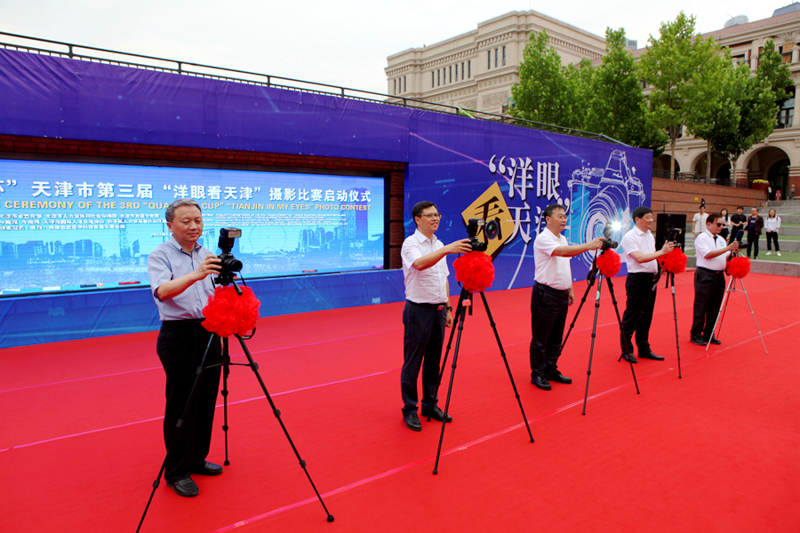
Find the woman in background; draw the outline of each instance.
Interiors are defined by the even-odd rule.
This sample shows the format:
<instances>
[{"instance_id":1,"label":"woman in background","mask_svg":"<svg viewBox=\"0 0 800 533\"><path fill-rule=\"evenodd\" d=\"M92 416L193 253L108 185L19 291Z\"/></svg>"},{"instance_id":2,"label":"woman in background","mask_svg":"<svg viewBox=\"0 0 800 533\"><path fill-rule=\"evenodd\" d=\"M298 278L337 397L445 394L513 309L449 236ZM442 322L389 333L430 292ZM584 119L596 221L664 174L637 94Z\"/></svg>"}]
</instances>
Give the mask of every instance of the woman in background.
<instances>
[{"instance_id":1,"label":"woman in background","mask_svg":"<svg viewBox=\"0 0 800 533\"><path fill-rule=\"evenodd\" d=\"M720 213L721 215L720 219L725 224L719 235L727 241L729 236L730 228L731 221L726 208L723 208Z\"/></svg>"},{"instance_id":2,"label":"woman in background","mask_svg":"<svg viewBox=\"0 0 800 533\"><path fill-rule=\"evenodd\" d=\"M766 233L767 245L768 250L766 255L771 255L771 242L774 241L776 252L778 256L781 256L778 240L778 233L781 223L781 218L776 215L776 210L771 208L764 224L764 229Z\"/></svg>"}]
</instances>

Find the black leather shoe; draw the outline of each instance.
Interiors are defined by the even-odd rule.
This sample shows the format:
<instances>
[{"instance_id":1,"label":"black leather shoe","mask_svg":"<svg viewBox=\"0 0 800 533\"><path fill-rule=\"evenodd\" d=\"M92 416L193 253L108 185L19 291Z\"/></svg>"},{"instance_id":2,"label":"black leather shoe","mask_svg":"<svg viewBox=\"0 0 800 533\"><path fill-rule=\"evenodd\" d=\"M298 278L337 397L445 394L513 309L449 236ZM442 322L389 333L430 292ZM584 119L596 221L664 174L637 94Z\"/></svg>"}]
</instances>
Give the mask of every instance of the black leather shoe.
<instances>
[{"instance_id":1,"label":"black leather shoe","mask_svg":"<svg viewBox=\"0 0 800 533\"><path fill-rule=\"evenodd\" d=\"M426 417L440 422L445 419L443 411L437 406L433 406L432 408L422 408L421 413L422 417ZM452 422L452 417L448 413L447 417L446 422Z\"/></svg>"},{"instance_id":2,"label":"black leather shoe","mask_svg":"<svg viewBox=\"0 0 800 533\"><path fill-rule=\"evenodd\" d=\"M692 336L690 339L690 342L696 345L703 346L707 345L706 344L701 338Z\"/></svg>"},{"instance_id":3,"label":"black leather shoe","mask_svg":"<svg viewBox=\"0 0 800 533\"><path fill-rule=\"evenodd\" d=\"M665 358L661 356L659 356L655 354L651 351L644 352L640 351L639 354L639 358L642 358L654 360L661 361L665 360Z\"/></svg>"},{"instance_id":4,"label":"black leather shoe","mask_svg":"<svg viewBox=\"0 0 800 533\"><path fill-rule=\"evenodd\" d=\"M713 345L720 345L721 343L722 342L716 339L716 338L712 336L710 342Z\"/></svg>"},{"instance_id":5,"label":"black leather shoe","mask_svg":"<svg viewBox=\"0 0 800 533\"><path fill-rule=\"evenodd\" d=\"M422 427L419 419L416 412L411 412L404 414L404 421L406 426L410 429L416 431L421 431Z\"/></svg>"},{"instance_id":6,"label":"black leather shoe","mask_svg":"<svg viewBox=\"0 0 800 533\"><path fill-rule=\"evenodd\" d=\"M565 384L571 384L573 380L569 377L564 376L560 371L556 369L555 371L551 372L547 379L550 382L555 382Z\"/></svg>"},{"instance_id":7,"label":"black leather shoe","mask_svg":"<svg viewBox=\"0 0 800 533\"><path fill-rule=\"evenodd\" d=\"M197 486L194 481L190 478L186 478L177 481L173 483L167 482L167 485L175 491L179 496L186 497L194 497L199 494L199 490Z\"/></svg>"},{"instance_id":8,"label":"black leather shoe","mask_svg":"<svg viewBox=\"0 0 800 533\"><path fill-rule=\"evenodd\" d=\"M551 390L551 386L547 379L543 376L538 375L533 378L531 382L537 387L543 390Z\"/></svg>"},{"instance_id":9,"label":"black leather shoe","mask_svg":"<svg viewBox=\"0 0 800 533\"><path fill-rule=\"evenodd\" d=\"M213 476L222 474L223 470L222 466L212 463L205 461L203 466L193 469L193 473L203 475L209 476Z\"/></svg>"},{"instance_id":10,"label":"black leather shoe","mask_svg":"<svg viewBox=\"0 0 800 533\"><path fill-rule=\"evenodd\" d=\"M628 354L623 353L621 357L627 362L633 363L637 363L638 362L636 358L632 353L628 353Z\"/></svg>"}]
</instances>

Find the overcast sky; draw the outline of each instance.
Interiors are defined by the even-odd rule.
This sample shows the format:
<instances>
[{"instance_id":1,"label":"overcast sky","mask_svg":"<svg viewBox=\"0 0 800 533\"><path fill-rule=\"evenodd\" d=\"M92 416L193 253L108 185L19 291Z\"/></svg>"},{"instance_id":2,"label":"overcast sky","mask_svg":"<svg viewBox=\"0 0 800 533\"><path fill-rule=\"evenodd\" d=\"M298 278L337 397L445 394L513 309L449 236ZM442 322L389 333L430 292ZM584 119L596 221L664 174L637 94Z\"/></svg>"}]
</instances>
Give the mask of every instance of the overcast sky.
<instances>
[{"instance_id":1,"label":"overcast sky","mask_svg":"<svg viewBox=\"0 0 800 533\"><path fill-rule=\"evenodd\" d=\"M377 0L342 0L338 2L310 0L0 0L0 31L115 50L245 70L385 93L386 85L384 70L388 56L406 49L434 43L475 29L478 23L515 10L532 9L603 37L606 27L625 28L628 38L636 39L643 48L651 34L657 36L660 22L674 19L681 10L696 16L698 32L720 29L731 16L745 15L752 21L770 17L775 9L791 4L791 0L755 2L751 0L664 1L630 0L579 1L435 0L411 0L392 2Z\"/></svg>"}]
</instances>

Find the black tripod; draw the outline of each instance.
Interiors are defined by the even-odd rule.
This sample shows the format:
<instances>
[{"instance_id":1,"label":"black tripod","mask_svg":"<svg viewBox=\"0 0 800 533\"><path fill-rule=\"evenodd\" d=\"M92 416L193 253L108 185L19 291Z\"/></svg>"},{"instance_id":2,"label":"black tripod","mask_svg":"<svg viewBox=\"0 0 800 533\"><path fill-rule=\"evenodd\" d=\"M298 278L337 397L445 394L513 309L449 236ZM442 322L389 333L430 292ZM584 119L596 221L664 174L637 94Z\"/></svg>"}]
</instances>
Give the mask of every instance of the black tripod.
<instances>
[{"instance_id":1,"label":"black tripod","mask_svg":"<svg viewBox=\"0 0 800 533\"><path fill-rule=\"evenodd\" d=\"M595 340L602 285L602 280L604 276L600 273L596 295L594 320L591 338L592 338L587 372L587 381L582 414L585 415L588 396L589 385ZM595 252L590 270L587 276L587 287L577 311L572 321L559 351L560 356L580 313L582 308L585 303L589 292L598 276L598 269L596 264L597 256ZM624 336L624 332L611 278L606 278L619 326L620 330L620 335ZM625 354L630 366L636 388L637 395L640 393L633 366L631 354L629 352L629 348L626 341L625 346Z\"/></svg>"},{"instance_id":2,"label":"black tripod","mask_svg":"<svg viewBox=\"0 0 800 533\"><path fill-rule=\"evenodd\" d=\"M452 361L451 374L444 412L444 419L447 419L461 339L461 338L468 307L470 316L472 312L472 294L462 287L461 293L456 312L453 325L440 372L439 385L441 383L448 356L457 325L458 333ZM503 360L528 433L530 438L530 443L534 442L522 404L508 363L507 358L487 301L483 292L480 292L481 297ZM443 421L433 474L438 474L438 466L446 425Z\"/></svg>"},{"instance_id":3,"label":"black tripod","mask_svg":"<svg viewBox=\"0 0 800 533\"><path fill-rule=\"evenodd\" d=\"M274 403L259 372L259 366L253 359L246 345L245 340L252 338L255 333L255 328L249 336L235 335L239 342L247 358L248 363L230 363L228 337L222 338L223 349L220 363L206 365L206 359L213 342L220 338L216 333L212 334L203 355L201 362L196 371L196 376L189 397L181 415L176 424L178 431L169 446L157 477L153 483L153 487L145 509L136 531L139 532L148 511L156 490L165 471L168 458L173 451L188 410L191 403L194 399L198 384L205 370L219 366L222 367L223 378L224 422L223 429L225 433L225 465L229 465L227 433L228 429L227 416L227 379L230 365L249 366L255 375L270 406L310 483L326 514L328 522L333 522L334 518L327 509L306 468L306 462L302 459L289 434L281 418L281 413ZM230 281L240 297L242 292L231 277Z\"/></svg>"},{"instance_id":4,"label":"black tripod","mask_svg":"<svg viewBox=\"0 0 800 533\"><path fill-rule=\"evenodd\" d=\"M671 287L673 306L673 311L675 328L676 346L678 364L679 374L679 379L682 379L679 340L678 325L676 299L674 278L675 274L672 272L667 272L665 288L667 287Z\"/></svg>"}]
</instances>

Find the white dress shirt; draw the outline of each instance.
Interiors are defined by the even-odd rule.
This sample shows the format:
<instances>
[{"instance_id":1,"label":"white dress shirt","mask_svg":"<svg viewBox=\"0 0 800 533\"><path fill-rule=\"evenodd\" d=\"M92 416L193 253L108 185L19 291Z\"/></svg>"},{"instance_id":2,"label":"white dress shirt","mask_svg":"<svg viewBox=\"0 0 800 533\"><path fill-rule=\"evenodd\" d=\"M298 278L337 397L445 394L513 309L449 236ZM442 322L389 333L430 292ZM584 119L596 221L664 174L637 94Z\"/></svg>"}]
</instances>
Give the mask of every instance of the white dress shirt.
<instances>
[{"instance_id":1,"label":"white dress shirt","mask_svg":"<svg viewBox=\"0 0 800 533\"><path fill-rule=\"evenodd\" d=\"M416 303L442 304L448 301L449 297L447 293L447 281L449 273L445 256L434 265L424 270L417 270L412 264L419 258L429 254L444 247L443 243L434 235L429 239L417 229L414 234L405 239L401 251L401 256L404 275L406 299Z\"/></svg>"},{"instance_id":2,"label":"white dress shirt","mask_svg":"<svg viewBox=\"0 0 800 533\"><path fill-rule=\"evenodd\" d=\"M726 260L731 251L729 251L710 259L705 258L708 254L716 249L726 248L727 242L718 234L715 238L707 229L695 239L694 245L697 259L696 261L697 267L700 267L716 271L723 271L726 267Z\"/></svg>"},{"instance_id":3,"label":"white dress shirt","mask_svg":"<svg viewBox=\"0 0 800 533\"><path fill-rule=\"evenodd\" d=\"M695 213L693 217L693 221L694 225L693 229L693 233L699 233L703 232L706 226L706 221L708 217L708 213L703 213L702 215L699 213Z\"/></svg>"},{"instance_id":4,"label":"white dress shirt","mask_svg":"<svg viewBox=\"0 0 800 533\"><path fill-rule=\"evenodd\" d=\"M536 238L534 244L535 277L535 281L558 290L566 290L572 287L571 269L569 257L551 255L556 248L562 246L568 246L568 240L561 234L556 235L546 227Z\"/></svg>"},{"instance_id":5,"label":"white dress shirt","mask_svg":"<svg viewBox=\"0 0 800 533\"><path fill-rule=\"evenodd\" d=\"M624 252L624 256L627 266L628 273L658 273L658 267L656 259L647 262L641 263L637 261L631 256L631 252L638 251L643 254L650 254L655 252L655 240L650 230L644 232L635 226L623 236L620 244Z\"/></svg>"}]
</instances>

